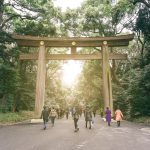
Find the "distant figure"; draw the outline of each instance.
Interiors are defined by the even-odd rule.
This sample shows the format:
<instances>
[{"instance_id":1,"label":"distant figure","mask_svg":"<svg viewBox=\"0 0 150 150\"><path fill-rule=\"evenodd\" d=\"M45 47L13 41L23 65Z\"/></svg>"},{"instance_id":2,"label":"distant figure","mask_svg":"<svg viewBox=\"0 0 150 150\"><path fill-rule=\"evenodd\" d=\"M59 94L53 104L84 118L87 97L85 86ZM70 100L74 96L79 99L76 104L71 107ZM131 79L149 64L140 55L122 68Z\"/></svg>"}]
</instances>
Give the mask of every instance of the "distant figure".
<instances>
[{"instance_id":1,"label":"distant figure","mask_svg":"<svg viewBox=\"0 0 150 150\"><path fill-rule=\"evenodd\" d=\"M96 110L94 108L93 113L94 119L96 115Z\"/></svg>"},{"instance_id":2,"label":"distant figure","mask_svg":"<svg viewBox=\"0 0 150 150\"><path fill-rule=\"evenodd\" d=\"M59 109L57 109L57 114L59 120L61 117L61 110Z\"/></svg>"},{"instance_id":3,"label":"distant figure","mask_svg":"<svg viewBox=\"0 0 150 150\"><path fill-rule=\"evenodd\" d=\"M115 112L115 118L117 122L117 126L120 127L120 123L123 117L123 115L120 109L117 109Z\"/></svg>"},{"instance_id":4,"label":"distant figure","mask_svg":"<svg viewBox=\"0 0 150 150\"><path fill-rule=\"evenodd\" d=\"M55 117L56 119L57 113L56 111L53 106L50 113L50 115L52 126L53 128L55 121Z\"/></svg>"},{"instance_id":5,"label":"distant figure","mask_svg":"<svg viewBox=\"0 0 150 150\"><path fill-rule=\"evenodd\" d=\"M47 107L45 106L44 105L41 115L41 120L43 118L44 129L43 127L44 130L48 127L46 126L49 118L49 111Z\"/></svg>"},{"instance_id":6,"label":"distant figure","mask_svg":"<svg viewBox=\"0 0 150 150\"><path fill-rule=\"evenodd\" d=\"M69 113L69 109L66 109L65 113L66 115L66 119L68 119Z\"/></svg>"},{"instance_id":7,"label":"distant figure","mask_svg":"<svg viewBox=\"0 0 150 150\"><path fill-rule=\"evenodd\" d=\"M78 122L79 118L79 114L77 108L74 108L73 111L73 118L74 122L75 132L79 131Z\"/></svg>"},{"instance_id":8,"label":"distant figure","mask_svg":"<svg viewBox=\"0 0 150 150\"><path fill-rule=\"evenodd\" d=\"M105 112L106 116L106 120L108 124L108 126L110 126L111 118L111 110L110 112L109 107L106 107L106 111Z\"/></svg>"},{"instance_id":9,"label":"distant figure","mask_svg":"<svg viewBox=\"0 0 150 150\"><path fill-rule=\"evenodd\" d=\"M85 110L85 120L86 124L85 127L87 128L89 122L89 129L91 129L92 117L92 113L89 107L88 106Z\"/></svg>"},{"instance_id":10,"label":"distant figure","mask_svg":"<svg viewBox=\"0 0 150 150\"><path fill-rule=\"evenodd\" d=\"M102 119L104 115L103 113L103 109L101 107L100 111L100 115Z\"/></svg>"}]
</instances>

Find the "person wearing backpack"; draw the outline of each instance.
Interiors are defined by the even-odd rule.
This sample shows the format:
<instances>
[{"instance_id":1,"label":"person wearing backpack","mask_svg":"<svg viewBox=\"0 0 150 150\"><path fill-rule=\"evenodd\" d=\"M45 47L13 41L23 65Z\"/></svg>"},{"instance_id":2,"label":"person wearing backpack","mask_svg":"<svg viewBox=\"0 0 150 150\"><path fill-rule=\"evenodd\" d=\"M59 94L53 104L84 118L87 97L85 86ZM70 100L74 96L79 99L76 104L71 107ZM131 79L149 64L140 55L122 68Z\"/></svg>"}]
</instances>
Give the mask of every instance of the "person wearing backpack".
<instances>
[{"instance_id":1,"label":"person wearing backpack","mask_svg":"<svg viewBox=\"0 0 150 150\"><path fill-rule=\"evenodd\" d=\"M53 106L50 113L50 115L52 126L53 128L55 121L55 117L56 119L57 113L56 111Z\"/></svg>"},{"instance_id":2,"label":"person wearing backpack","mask_svg":"<svg viewBox=\"0 0 150 150\"><path fill-rule=\"evenodd\" d=\"M85 110L85 123L86 123L85 127L87 128L87 127L89 123L89 129L91 129L92 117L92 112L88 106L87 106Z\"/></svg>"}]
</instances>

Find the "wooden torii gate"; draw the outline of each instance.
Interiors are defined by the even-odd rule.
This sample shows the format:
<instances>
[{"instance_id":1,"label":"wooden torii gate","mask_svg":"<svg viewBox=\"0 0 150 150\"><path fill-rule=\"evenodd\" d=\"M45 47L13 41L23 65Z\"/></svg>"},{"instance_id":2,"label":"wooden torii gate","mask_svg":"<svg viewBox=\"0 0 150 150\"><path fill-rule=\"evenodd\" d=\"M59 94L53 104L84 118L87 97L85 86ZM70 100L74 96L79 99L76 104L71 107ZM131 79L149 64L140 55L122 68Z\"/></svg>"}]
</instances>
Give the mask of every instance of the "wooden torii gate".
<instances>
[{"instance_id":1,"label":"wooden torii gate","mask_svg":"<svg viewBox=\"0 0 150 150\"><path fill-rule=\"evenodd\" d=\"M38 60L38 67L37 74L36 89L35 108L35 112L39 115L41 111L44 104L45 88L46 65L46 60L87 60L98 59L102 59L103 69L103 92L104 108L109 107L113 110L112 90L111 83L111 76L110 71L109 60L116 59L116 60L127 59L127 55L125 54L119 54L109 53L108 48L111 47L115 47L128 46L129 42L130 41L134 38L133 34L117 36L113 37L82 37L76 38L78 37L64 38L57 38L39 37L31 36L15 35L15 34L11 37L13 37L18 45L18 46L25 47L39 47L39 53L37 54L24 54L20 55L20 60ZM101 47L102 51L102 53L96 54L77 54L76 52L76 48L78 47ZM71 49L71 54L47 54L46 51L46 47L70 47Z\"/></svg>"}]
</instances>

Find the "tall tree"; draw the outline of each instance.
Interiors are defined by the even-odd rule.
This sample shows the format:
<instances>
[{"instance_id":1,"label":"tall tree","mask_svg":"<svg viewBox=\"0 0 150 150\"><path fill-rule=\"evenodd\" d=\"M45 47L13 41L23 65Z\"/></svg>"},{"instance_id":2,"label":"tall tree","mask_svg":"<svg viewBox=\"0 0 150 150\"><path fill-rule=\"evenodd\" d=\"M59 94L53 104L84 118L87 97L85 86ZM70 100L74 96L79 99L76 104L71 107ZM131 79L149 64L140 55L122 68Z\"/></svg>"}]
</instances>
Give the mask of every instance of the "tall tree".
<instances>
[{"instance_id":1,"label":"tall tree","mask_svg":"<svg viewBox=\"0 0 150 150\"><path fill-rule=\"evenodd\" d=\"M149 100L150 94L149 96L150 84L149 86L150 81L149 77L150 55L150 46L149 48L150 40L150 16L150 1L140 0L138 1L134 0L133 3L134 4L139 8L138 13L138 15L135 26L135 30L138 34L138 38L140 45L141 43L140 51L141 51L139 59L140 60L136 63L139 65L134 65L133 68L135 75L132 79L133 82L129 85L129 91L127 92L131 93L130 101L131 103L131 115L132 117L143 116L149 116L150 114L150 105Z\"/></svg>"},{"instance_id":2,"label":"tall tree","mask_svg":"<svg viewBox=\"0 0 150 150\"><path fill-rule=\"evenodd\" d=\"M2 0L0 3L0 64L1 74L1 82L0 87L1 103L5 103L5 107L7 107L7 102L10 101L10 98L5 96L11 94L11 103L15 111L20 104L21 109L29 109L31 107L27 105L34 100L35 77L36 71L36 66L35 62L26 62L18 63L18 57L20 52L24 52L29 53L38 50L26 48L22 49L12 48L13 39L11 37L11 33L15 32L19 34L48 36L52 36L56 35L56 29L55 25L57 22L58 13L57 8L55 11L52 1L42 0L37 1L33 0L34 1L28 0ZM6 78L5 76L10 74L10 71L14 71L14 76ZM7 84L4 82L10 83L13 81L16 81L11 85ZM5 85L12 87L8 89ZM35 104L32 104L31 109L32 107ZM11 88L14 90L10 91ZM16 76L15 74L16 71Z\"/></svg>"}]
</instances>

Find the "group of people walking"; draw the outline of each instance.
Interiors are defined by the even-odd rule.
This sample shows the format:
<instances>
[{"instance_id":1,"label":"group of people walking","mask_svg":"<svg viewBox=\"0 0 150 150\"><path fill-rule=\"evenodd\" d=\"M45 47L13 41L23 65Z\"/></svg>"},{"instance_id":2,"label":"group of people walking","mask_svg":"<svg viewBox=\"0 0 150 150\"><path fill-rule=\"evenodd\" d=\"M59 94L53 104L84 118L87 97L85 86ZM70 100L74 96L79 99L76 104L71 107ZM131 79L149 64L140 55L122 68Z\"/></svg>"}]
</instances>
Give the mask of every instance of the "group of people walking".
<instances>
[{"instance_id":1,"label":"group of people walking","mask_svg":"<svg viewBox=\"0 0 150 150\"><path fill-rule=\"evenodd\" d=\"M44 106L41 114L41 120L43 118L44 129L43 127L44 131L47 127L47 125L49 118L51 119L52 127L54 126L56 115L57 117L57 113L56 110L52 107L50 110L48 107Z\"/></svg>"},{"instance_id":2,"label":"group of people walking","mask_svg":"<svg viewBox=\"0 0 150 150\"><path fill-rule=\"evenodd\" d=\"M52 126L53 128L55 121L55 119L57 115L56 109L52 107L51 109L50 109L45 106L44 106L41 114L41 118L43 118L44 130L47 128L47 124L49 119L50 118ZM94 115L95 118L95 113L93 113L93 115L92 114L92 112L89 106L87 106L84 111L85 123L85 128L87 128L91 129L93 121L93 118L91 117ZM74 107L72 111L72 115L74 122L75 132L79 131L78 122L80 116L80 112L78 108L79 107ZM117 109L115 112L115 119L117 123L118 128L120 125L120 123L121 119L122 121L123 115L120 109ZM107 121L108 126L112 125L111 124L112 115L111 114L111 110L107 106L105 113L106 123ZM66 116L67 118L68 120L68 115Z\"/></svg>"},{"instance_id":3,"label":"group of people walking","mask_svg":"<svg viewBox=\"0 0 150 150\"><path fill-rule=\"evenodd\" d=\"M118 107L117 110L115 112L115 119L117 123L117 126L120 127L120 123L123 117L123 115L120 109ZM110 125L112 116L111 113L111 109L110 111L109 107L107 107L105 112L106 116L106 120L108 124L109 127Z\"/></svg>"},{"instance_id":4,"label":"group of people walking","mask_svg":"<svg viewBox=\"0 0 150 150\"><path fill-rule=\"evenodd\" d=\"M86 109L84 111L85 123L85 127L91 129L91 125L93 120L92 119L92 112L89 107L86 107ZM79 117L80 115L78 114L80 114L78 108L76 107L74 107L73 114L73 118L74 122L75 132L79 131L78 123ZM95 115L94 116L95 118Z\"/></svg>"}]
</instances>

